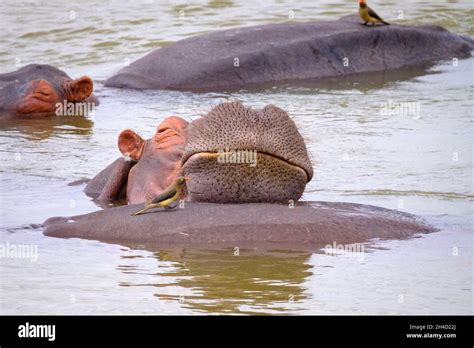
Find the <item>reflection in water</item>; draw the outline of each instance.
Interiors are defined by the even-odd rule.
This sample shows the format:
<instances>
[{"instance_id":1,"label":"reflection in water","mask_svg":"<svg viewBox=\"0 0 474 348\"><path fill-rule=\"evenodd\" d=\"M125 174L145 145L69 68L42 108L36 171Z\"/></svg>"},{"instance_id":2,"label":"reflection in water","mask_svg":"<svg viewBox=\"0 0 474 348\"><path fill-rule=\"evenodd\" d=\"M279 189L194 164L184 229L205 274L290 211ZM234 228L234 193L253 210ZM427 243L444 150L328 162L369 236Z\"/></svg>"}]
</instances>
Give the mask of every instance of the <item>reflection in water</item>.
<instances>
[{"instance_id":1,"label":"reflection in water","mask_svg":"<svg viewBox=\"0 0 474 348\"><path fill-rule=\"evenodd\" d=\"M291 310L301 309L301 303L309 298L302 285L305 279L312 275L312 266L308 263L311 253L305 252L269 251L265 252L247 249L238 250L231 248L217 250L177 249L160 250L153 253L154 257L158 260L158 271L154 274L150 283L122 282L121 286L138 286L153 287L154 295L158 300L179 303L185 308L200 312L219 313L276 313ZM119 268L122 272L137 275L146 270L136 264L134 259L127 256L122 256L122 262Z\"/></svg>"},{"instance_id":2,"label":"reflection in water","mask_svg":"<svg viewBox=\"0 0 474 348\"><path fill-rule=\"evenodd\" d=\"M10 132L18 132L25 135L26 138L30 140L43 140L55 135L89 135L91 134L94 123L91 119L83 116L54 116L31 118L22 116L24 117L11 117L3 119L0 118L0 130Z\"/></svg>"},{"instance_id":3,"label":"reflection in water","mask_svg":"<svg viewBox=\"0 0 474 348\"><path fill-rule=\"evenodd\" d=\"M92 199L91 202L95 204L95 205L103 210L121 206L126 205L128 204L126 198L122 198L112 201L105 201L96 199Z\"/></svg>"}]
</instances>

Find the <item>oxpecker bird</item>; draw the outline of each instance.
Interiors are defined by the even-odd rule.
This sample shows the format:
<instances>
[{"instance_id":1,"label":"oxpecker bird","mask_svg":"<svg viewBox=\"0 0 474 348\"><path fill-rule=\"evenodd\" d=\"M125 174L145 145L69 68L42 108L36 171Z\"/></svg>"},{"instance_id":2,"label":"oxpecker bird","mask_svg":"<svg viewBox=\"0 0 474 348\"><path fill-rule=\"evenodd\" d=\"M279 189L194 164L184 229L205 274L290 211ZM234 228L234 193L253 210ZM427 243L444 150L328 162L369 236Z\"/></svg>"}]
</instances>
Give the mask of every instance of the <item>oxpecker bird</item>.
<instances>
[{"instance_id":1,"label":"oxpecker bird","mask_svg":"<svg viewBox=\"0 0 474 348\"><path fill-rule=\"evenodd\" d=\"M363 25L367 25L367 23L372 23L372 26L375 26L376 23L382 23L386 25L390 25L389 23L385 21L374 11L368 6L365 0L359 0L359 14L360 16L364 21Z\"/></svg>"},{"instance_id":2,"label":"oxpecker bird","mask_svg":"<svg viewBox=\"0 0 474 348\"><path fill-rule=\"evenodd\" d=\"M146 203L144 208L132 214L133 215L138 215L143 213L151 209L163 207L169 209L177 207L172 205L172 204L182 198L183 190L186 181L190 179L186 177L178 177L169 187L156 197L150 202Z\"/></svg>"}]
</instances>

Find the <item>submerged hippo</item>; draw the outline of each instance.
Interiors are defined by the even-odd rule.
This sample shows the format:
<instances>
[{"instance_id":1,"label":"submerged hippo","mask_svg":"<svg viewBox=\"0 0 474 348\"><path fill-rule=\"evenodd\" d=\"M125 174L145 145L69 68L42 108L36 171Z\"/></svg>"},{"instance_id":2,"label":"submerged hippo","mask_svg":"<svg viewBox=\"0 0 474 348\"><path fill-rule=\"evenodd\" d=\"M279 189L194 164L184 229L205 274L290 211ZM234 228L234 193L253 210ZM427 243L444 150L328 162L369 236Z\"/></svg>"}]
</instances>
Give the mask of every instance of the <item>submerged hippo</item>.
<instances>
[{"instance_id":1,"label":"submerged hippo","mask_svg":"<svg viewBox=\"0 0 474 348\"><path fill-rule=\"evenodd\" d=\"M454 34L438 26L416 26L394 25L378 27L368 27L360 25L360 18L356 16L346 16L338 20L313 23L288 23L252 26L218 31L185 39L154 51L125 67L105 82L105 86L138 89L164 89L203 92L253 88L286 83L309 82L325 78L419 66L453 58L462 58L470 56L474 46L474 41L470 38Z\"/></svg>"},{"instance_id":2,"label":"submerged hippo","mask_svg":"<svg viewBox=\"0 0 474 348\"><path fill-rule=\"evenodd\" d=\"M145 141L135 133L126 129L119 137L119 148L131 161L119 159L96 176L88 185L86 192L109 198L125 193L129 203L144 201L160 193L172 177L183 174L190 179L187 183L188 203L182 203L179 209L153 212L131 217L144 204L133 204L68 218L52 218L46 221L44 233L49 236L86 238L107 241L125 241L199 245L222 244L241 245L245 243L281 243L277 245L305 247L334 242L347 243L362 242L372 238L405 238L417 233L425 233L435 230L412 215L381 208L347 203L294 203L299 199L314 173L305 144L295 124L284 110L271 105L259 110L244 107L239 101L218 105L207 115L189 123L174 116L165 120L151 139ZM247 157L237 157L238 150L253 151L256 161L246 161Z\"/></svg>"},{"instance_id":3,"label":"submerged hippo","mask_svg":"<svg viewBox=\"0 0 474 348\"><path fill-rule=\"evenodd\" d=\"M55 114L59 107L64 109L64 103L71 103L75 104L83 102L94 104L98 103L97 99L92 95L93 89L93 82L90 77L84 76L77 79L72 79L64 72L49 65L30 64L16 71L4 74L0 74L0 116L29 115L51 115Z\"/></svg>"}]
</instances>

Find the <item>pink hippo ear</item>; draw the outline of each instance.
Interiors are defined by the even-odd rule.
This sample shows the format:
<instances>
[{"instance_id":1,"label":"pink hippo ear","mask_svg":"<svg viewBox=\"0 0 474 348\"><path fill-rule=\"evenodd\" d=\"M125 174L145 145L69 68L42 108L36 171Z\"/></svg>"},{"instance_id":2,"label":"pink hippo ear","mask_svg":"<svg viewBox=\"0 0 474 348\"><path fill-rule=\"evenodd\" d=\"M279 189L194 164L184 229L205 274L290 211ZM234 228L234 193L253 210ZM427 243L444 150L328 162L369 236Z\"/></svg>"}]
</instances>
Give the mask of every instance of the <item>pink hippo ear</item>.
<instances>
[{"instance_id":1,"label":"pink hippo ear","mask_svg":"<svg viewBox=\"0 0 474 348\"><path fill-rule=\"evenodd\" d=\"M119 149L124 156L128 156L137 162L139 160L142 154L145 142L145 140L141 138L138 134L131 130L127 129L120 133L118 140L118 145Z\"/></svg>"},{"instance_id":2,"label":"pink hippo ear","mask_svg":"<svg viewBox=\"0 0 474 348\"><path fill-rule=\"evenodd\" d=\"M74 80L68 80L64 82L62 86L63 88L63 92L67 100L73 102L81 102L88 98L92 94L93 88L93 83L92 79L87 76L82 77Z\"/></svg>"}]
</instances>

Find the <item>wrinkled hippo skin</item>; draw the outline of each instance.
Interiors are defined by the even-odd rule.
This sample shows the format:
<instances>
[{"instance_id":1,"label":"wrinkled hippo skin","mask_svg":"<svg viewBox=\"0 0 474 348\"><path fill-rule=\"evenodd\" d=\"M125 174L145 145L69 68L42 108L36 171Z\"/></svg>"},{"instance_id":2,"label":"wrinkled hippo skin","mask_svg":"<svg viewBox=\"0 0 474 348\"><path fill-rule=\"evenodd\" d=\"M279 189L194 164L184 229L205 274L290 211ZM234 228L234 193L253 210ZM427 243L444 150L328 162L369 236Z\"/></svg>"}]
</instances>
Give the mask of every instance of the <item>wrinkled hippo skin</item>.
<instances>
[{"instance_id":1,"label":"wrinkled hippo skin","mask_svg":"<svg viewBox=\"0 0 474 348\"><path fill-rule=\"evenodd\" d=\"M107 79L104 86L139 89L163 89L202 92L256 88L268 85L315 81L323 78L334 77L412 67L433 63L448 59L469 57L474 47L474 41L470 38L452 33L439 26L415 26L397 25L370 27L360 25L360 18L356 16L346 16L338 20L308 23L286 23L254 26L217 31L185 39L154 51L120 70L117 74Z\"/></svg>"},{"instance_id":2,"label":"wrinkled hippo skin","mask_svg":"<svg viewBox=\"0 0 474 348\"><path fill-rule=\"evenodd\" d=\"M132 130L127 129L121 132L118 138L118 148L124 156L116 160L98 174L87 184L85 191L87 195L100 200L113 200L126 199L128 203L139 203L151 200L169 186L178 175L181 168L181 160L184 149L185 133L188 122L178 116L170 116L159 125L153 137L145 140Z\"/></svg>"},{"instance_id":3,"label":"wrinkled hippo skin","mask_svg":"<svg viewBox=\"0 0 474 348\"><path fill-rule=\"evenodd\" d=\"M335 243L362 243L374 238L387 239L405 239L419 233L428 233L436 230L432 227L425 224L413 215L377 207L350 203L311 202L298 204L292 209L288 205L265 203L233 204L224 204L193 202L186 202L183 208L148 213L138 217L130 215L142 205L130 205L67 218L59 217L50 218L44 224L44 234L53 237L93 239L108 242L132 242L155 243L162 245L173 244L198 246L202 245L225 244L235 246L246 244L254 245L271 243L276 247L308 247Z\"/></svg>"},{"instance_id":4,"label":"wrinkled hippo skin","mask_svg":"<svg viewBox=\"0 0 474 348\"><path fill-rule=\"evenodd\" d=\"M16 71L4 74L0 74L0 116L8 116L31 115L35 116L54 115L56 110L57 103L63 104L64 101L74 103L88 102L97 105L99 101L92 95L93 89L93 81L86 75L75 80L70 78L66 73L58 69L48 65L30 64Z\"/></svg>"}]
</instances>

